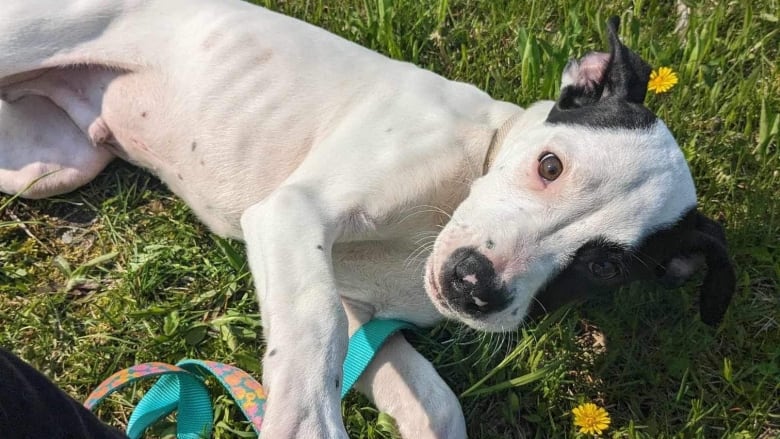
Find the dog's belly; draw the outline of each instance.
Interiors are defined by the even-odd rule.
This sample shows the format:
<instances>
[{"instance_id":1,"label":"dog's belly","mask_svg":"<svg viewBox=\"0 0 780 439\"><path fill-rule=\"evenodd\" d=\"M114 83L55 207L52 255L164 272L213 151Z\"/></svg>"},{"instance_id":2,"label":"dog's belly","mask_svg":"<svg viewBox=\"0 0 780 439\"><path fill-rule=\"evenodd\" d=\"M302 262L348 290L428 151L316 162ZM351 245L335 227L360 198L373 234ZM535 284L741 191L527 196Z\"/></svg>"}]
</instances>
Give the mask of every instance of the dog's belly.
<instances>
[{"instance_id":1,"label":"dog's belly","mask_svg":"<svg viewBox=\"0 0 780 439\"><path fill-rule=\"evenodd\" d=\"M369 101L383 99L383 95L398 92L378 84L382 71L392 70L434 77L410 65L394 62L312 26L254 7L245 8L240 2L233 7L190 17L182 29L198 29L195 33L180 32L159 51L169 58L164 64L150 63L136 71L116 77L106 88L102 113L116 140L120 156L153 172L187 203L204 223L220 235L241 238L240 217L246 208L262 200L296 170L313 149ZM446 82L436 76L434 82Z\"/></svg>"},{"instance_id":2,"label":"dog's belly","mask_svg":"<svg viewBox=\"0 0 780 439\"><path fill-rule=\"evenodd\" d=\"M242 238L239 222L242 212L249 206L261 200L281 183L302 161L311 146L311 141L303 141L291 135L268 135L284 129L283 123L257 121L263 113L256 106L269 101L244 91L242 95L226 93L224 98L203 102L186 96L185 88L171 84L176 78L166 73L151 70L121 75L108 84L104 98L102 114L113 135L117 155L154 173L175 193L183 199L199 218L218 235ZM217 87L230 79L195 78L207 88ZM232 83L241 86L240 77Z\"/></svg>"}]
</instances>

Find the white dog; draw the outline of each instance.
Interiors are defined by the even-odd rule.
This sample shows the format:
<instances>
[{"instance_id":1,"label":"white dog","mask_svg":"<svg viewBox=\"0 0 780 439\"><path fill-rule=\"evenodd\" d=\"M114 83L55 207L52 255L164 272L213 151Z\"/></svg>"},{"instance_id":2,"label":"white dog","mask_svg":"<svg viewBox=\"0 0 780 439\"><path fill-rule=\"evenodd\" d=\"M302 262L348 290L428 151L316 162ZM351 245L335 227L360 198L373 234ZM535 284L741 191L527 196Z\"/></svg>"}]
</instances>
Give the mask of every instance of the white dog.
<instances>
[{"instance_id":1,"label":"white dog","mask_svg":"<svg viewBox=\"0 0 780 439\"><path fill-rule=\"evenodd\" d=\"M713 324L723 316L735 285L720 226L696 212L695 187L685 160L667 127L643 106L650 67L617 40L617 20L610 22L611 53L592 53L565 68L560 99L523 108L496 100L470 85L451 81L410 64L394 61L310 25L236 0L3 0L0 17L0 191L36 199L70 191L90 181L116 156L155 172L215 233L245 241L260 303L267 345L263 381L269 393L263 438L345 438L340 412L339 390L348 334L373 317L398 318L429 326L445 316L488 331L514 330L539 305L555 304L597 287L614 287L638 278L658 278L671 284L687 279L703 261L709 268L702 290L702 319ZM356 387L395 418L405 438L465 438L466 430L458 400L428 362L398 334L387 343ZM431 252L418 251L420 238L437 236Z\"/></svg>"}]
</instances>

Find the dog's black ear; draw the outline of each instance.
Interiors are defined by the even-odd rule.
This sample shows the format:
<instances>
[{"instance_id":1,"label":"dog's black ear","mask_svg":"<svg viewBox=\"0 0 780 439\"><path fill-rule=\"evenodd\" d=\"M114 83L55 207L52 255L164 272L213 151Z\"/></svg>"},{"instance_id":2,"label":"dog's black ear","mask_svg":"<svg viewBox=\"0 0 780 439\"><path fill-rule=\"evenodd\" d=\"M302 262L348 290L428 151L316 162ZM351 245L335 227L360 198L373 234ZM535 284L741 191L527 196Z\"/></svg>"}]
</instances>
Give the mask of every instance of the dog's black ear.
<instances>
[{"instance_id":1,"label":"dog's black ear","mask_svg":"<svg viewBox=\"0 0 780 439\"><path fill-rule=\"evenodd\" d=\"M575 123L588 125L641 127L654 123L655 117L643 105L651 70L650 66L621 42L618 36L620 21L619 17L613 17L608 20L608 36L610 47L610 53L595 52L589 53L579 60L570 60L563 72L560 95L547 120L552 123Z\"/></svg>"},{"instance_id":2,"label":"dog's black ear","mask_svg":"<svg viewBox=\"0 0 780 439\"><path fill-rule=\"evenodd\" d=\"M728 256L725 235L722 226L698 212L694 212L695 228L681 238L678 251L679 253L664 263L664 269L659 274L659 280L667 286L677 286L681 284L696 272L702 265L706 265L707 271L701 288L700 305L701 320L714 327L722 320L736 288L736 277L734 268Z\"/></svg>"},{"instance_id":3,"label":"dog's black ear","mask_svg":"<svg viewBox=\"0 0 780 439\"><path fill-rule=\"evenodd\" d=\"M603 98L614 97L638 104L643 104L645 97L651 69L649 65L642 60L640 56L632 51L621 42L618 35L620 19L616 16L609 19L607 28L610 47L610 53L593 52L586 55L580 60L570 60L563 72L561 92L557 105L562 110L594 104Z\"/></svg>"},{"instance_id":4,"label":"dog's black ear","mask_svg":"<svg viewBox=\"0 0 780 439\"><path fill-rule=\"evenodd\" d=\"M616 16L609 19L608 24L609 42L611 50L611 64L608 69L605 87L605 92L619 97L633 103L642 104L645 98L650 75L652 69L639 55L632 51L620 41L618 34L620 19Z\"/></svg>"}]
</instances>

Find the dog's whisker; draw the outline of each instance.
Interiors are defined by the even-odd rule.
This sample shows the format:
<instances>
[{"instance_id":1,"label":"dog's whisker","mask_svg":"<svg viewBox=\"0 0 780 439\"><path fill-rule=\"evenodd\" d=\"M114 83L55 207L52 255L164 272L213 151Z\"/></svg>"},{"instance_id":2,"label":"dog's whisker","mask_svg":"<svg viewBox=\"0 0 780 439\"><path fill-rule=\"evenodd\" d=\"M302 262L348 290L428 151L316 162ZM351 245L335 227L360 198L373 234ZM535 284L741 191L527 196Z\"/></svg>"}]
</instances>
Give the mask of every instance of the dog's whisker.
<instances>
[{"instance_id":1,"label":"dog's whisker","mask_svg":"<svg viewBox=\"0 0 780 439\"><path fill-rule=\"evenodd\" d=\"M406 210L411 211L398 221L399 224L404 222L415 216L425 214L431 214L442 215L448 220L452 219L452 214L446 210L441 207L432 205L423 204L419 205L416 205L403 210L406 211Z\"/></svg>"},{"instance_id":2,"label":"dog's whisker","mask_svg":"<svg viewBox=\"0 0 780 439\"><path fill-rule=\"evenodd\" d=\"M405 267L407 262L414 260L428 249L432 248L435 243L430 241L424 242L419 245L409 254L405 260Z\"/></svg>"},{"instance_id":3,"label":"dog's whisker","mask_svg":"<svg viewBox=\"0 0 780 439\"><path fill-rule=\"evenodd\" d=\"M503 352L507 338L504 325L501 324L500 331L496 345L494 350L490 358L496 358L501 356Z\"/></svg>"},{"instance_id":4,"label":"dog's whisker","mask_svg":"<svg viewBox=\"0 0 780 439\"><path fill-rule=\"evenodd\" d=\"M532 300L538 304L541 308L544 313L547 314L548 312L548 310L544 305L536 296L532 297Z\"/></svg>"},{"instance_id":5,"label":"dog's whisker","mask_svg":"<svg viewBox=\"0 0 780 439\"><path fill-rule=\"evenodd\" d=\"M425 234L420 233L415 236L417 239L413 240L415 244L419 244L425 241L431 242L435 242L435 240L438 235L438 233L434 232L430 232Z\"/></svg>"},{"instance_id":6,"label":"dog's whisker","mask_svg":"<svg viewBox=\"0 0 780 439\"><path fill-rule=\"evenodd\" d=\"M425 254L430 252L434 248L435 242L428 242L421 245L411 253L407 257L404 261L404 268L407 269L411 268L411 266L416 260L418 264L424 263L426 258L421 258L421 256Z\"/></svg>"},{"instance_id":7,"label":"dog's whisker","mask_svg":"<svg viewBox=\"0 0 780 439\"><path fill-rule=\"evenodd\" d=\"M630 252L630 255L635 258L647 268L652 270L652 267L641 257L647 258L651 264L658 266L663 266L663 264L658 261L650 255L640 249Z\"/></svg>"}]
</instances>

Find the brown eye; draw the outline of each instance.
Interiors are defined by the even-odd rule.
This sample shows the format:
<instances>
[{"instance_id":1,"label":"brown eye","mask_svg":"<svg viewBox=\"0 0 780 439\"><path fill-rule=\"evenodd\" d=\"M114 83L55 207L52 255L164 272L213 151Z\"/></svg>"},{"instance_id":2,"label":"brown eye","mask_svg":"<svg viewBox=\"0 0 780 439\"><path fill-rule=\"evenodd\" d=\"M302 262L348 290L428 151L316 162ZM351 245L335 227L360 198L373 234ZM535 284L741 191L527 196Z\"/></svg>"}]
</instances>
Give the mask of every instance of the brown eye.
<instances>
[{"instance_id":1,"label":"brown eye","mask_svg":"<svg viewBox=\"0 0 780 439\"><path fill-rule=\"evenodd\" d=\"M538 171L541 177L549 181L553 181L559 177L563 170L563 165L558 157L555 154L547 153L540 159Z\"/></svg>"},{"instance_id":2,"label":"brown eye","mask_svg":"<svg viewBox=\"0 0 780 439\"><path fill-rule=\"evenodd\" d=\"M588 264L588 268L591 273L595 276L602 279L610 279L615 277L620 273L620 269L613 263L609 261L602 261L600 262L592 262Z\"/></svg>"}]
</instances>

